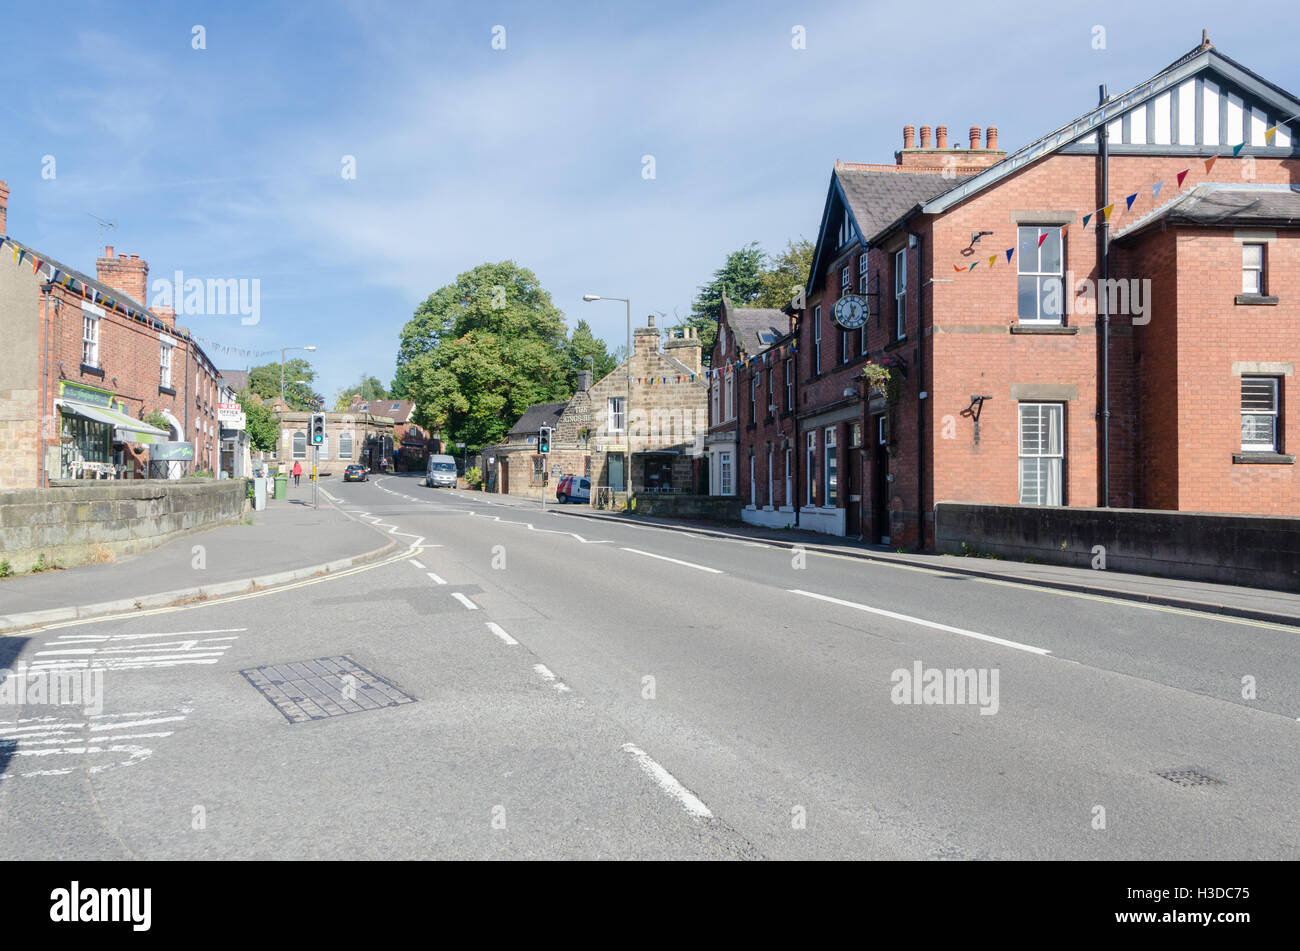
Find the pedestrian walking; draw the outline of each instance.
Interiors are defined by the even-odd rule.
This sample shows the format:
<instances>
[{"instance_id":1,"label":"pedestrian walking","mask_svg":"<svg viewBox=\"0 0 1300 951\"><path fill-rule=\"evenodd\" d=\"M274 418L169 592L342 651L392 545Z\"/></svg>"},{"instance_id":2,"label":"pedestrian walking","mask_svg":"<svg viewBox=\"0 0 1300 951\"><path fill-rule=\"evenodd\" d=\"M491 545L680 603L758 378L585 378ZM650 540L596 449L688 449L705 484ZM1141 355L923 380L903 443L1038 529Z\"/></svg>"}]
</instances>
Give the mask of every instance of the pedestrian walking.
<instances>
[{"instance_id":1,"label":"pedestrian walking","mask_svg":"<svg viewBox=\"0 0 1300 951\"><path fill-rule=\"evenodd\" d=\"M296 461L293 467L292 471L295 487L299 487L302 470L301 462Z\"/></svg>"}]
</instances>

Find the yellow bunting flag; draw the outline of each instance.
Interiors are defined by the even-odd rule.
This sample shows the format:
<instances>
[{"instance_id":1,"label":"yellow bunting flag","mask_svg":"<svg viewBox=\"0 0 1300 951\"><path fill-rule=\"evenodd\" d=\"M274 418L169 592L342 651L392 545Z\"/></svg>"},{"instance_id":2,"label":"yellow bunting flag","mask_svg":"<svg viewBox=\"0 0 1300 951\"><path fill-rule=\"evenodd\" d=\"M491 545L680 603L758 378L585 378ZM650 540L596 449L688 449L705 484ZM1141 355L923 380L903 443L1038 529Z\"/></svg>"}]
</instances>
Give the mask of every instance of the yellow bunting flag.
<instances>
[{"instance_id":1,"label":"yellow bunting flag","mask_svg":"<svg viewBox=\"0 0 1300 951\"><path fill-rule=\"evenodd\" d=\"M1113 203L1106 206L1102 209L1105 220L1108 221L1112 214L1114 207Z\"/></svg>"},{"instance_id":2,"label":"yellow bunting flag","mask_svg":"<svg viewBox=\"0 0 1300 951\"><path fill-rule=\"evenodd\" d=\"M988 266L991 267L993 266L997 258L996 254L990 256L988 263Z\"/></svg>"}]
</instances>

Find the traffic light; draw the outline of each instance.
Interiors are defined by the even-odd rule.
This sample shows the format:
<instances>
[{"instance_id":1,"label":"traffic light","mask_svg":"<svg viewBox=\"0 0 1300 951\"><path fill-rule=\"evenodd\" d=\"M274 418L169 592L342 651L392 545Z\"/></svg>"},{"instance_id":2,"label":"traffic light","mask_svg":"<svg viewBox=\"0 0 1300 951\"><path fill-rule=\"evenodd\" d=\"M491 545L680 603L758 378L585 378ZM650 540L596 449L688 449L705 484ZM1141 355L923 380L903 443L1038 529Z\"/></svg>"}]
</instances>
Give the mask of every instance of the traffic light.
<instances>
[{"instance_id":1,"label":"traffic light","mask_svg":"<svg viewBox=\"0 0 1300 951\"><path fill-rule=\"evenodd\" d=\"M310 425L310 439L313 446L319 446L324 444L325 440L325 415L317 413L312 415Z\"/></svg>"},{"instance_id":2,"label":"traffic light","mask_svg":"<svg viewBox=\"0 0 1300 951\"><path fill-rule=\"evenodd\" d=\"M538 442L538 453L545 454L549 453L550 440L552 432L552 428L548 426L542 426L539 431Z\"/></svg>"}]
</instances>

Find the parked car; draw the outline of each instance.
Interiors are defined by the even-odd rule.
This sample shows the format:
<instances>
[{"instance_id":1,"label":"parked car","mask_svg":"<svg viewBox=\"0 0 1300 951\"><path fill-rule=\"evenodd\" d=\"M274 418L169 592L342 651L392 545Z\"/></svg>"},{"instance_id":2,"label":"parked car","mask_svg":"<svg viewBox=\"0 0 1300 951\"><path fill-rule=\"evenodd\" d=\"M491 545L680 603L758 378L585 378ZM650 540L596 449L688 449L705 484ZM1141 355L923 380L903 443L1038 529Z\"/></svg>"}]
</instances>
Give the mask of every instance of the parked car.
<instances>
[{"instance_id":1,"label":"parked car","mask_svg":"<svg viewBox=\"0 0 1300 951\"><path fill-rule=\"evenodd\" d=\"M448 455L430 455L424 484L429 487L446 487L455 488L457 481L457 471L455 459Z\"/></svg>"},{"instance_id":2,"label":"parked car","mask_svg":"<svg viewBox=\"0 0 1300 951\"><path fill-rule=\"evenodd\" d=\"M366 467L360 464L351 464L346 467L343 476L343 482L356 481L368 481L368 475Z\"/></svg>"},{"instance_id":3,"label":"parked car","mask_svg":"<svg viewBox=\"0 0 1300 951\"><path fill-rule=\"evenodd\" d=\"M556 486L556 497L559 502L566 503L570 501L581 502L590 502L590 482L589 478L573 475L564 475Z\"/></svg>"}]
</instances>

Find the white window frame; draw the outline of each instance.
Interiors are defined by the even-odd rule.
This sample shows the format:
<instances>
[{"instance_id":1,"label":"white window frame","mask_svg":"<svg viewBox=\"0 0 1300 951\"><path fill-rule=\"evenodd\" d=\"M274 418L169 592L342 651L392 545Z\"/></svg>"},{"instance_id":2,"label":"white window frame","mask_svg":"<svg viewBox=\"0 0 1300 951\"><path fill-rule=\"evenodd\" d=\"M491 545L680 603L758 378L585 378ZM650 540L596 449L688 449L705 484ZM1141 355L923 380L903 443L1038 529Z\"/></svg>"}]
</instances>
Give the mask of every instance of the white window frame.
<instances>
[{"instance_id":1,"label":"white window frame","mask_svg":"<svg viewBox=\"0 0 1300 951\"><path fill-rule=\"evenodd\" d=\"M814 326L814 375L821 374L821 347L822 335L821 306L817 304L814 308L814 314L813 318Z\"/></svg>"},{"instance_id":2,"label":"white window frame","mask_svg":"<svg viewBox=\"0 0 1300 951\"><path fill-rule=\"evenodd\" d=\"M1017 404L1018 422L1018 498L1021 505L1064 505L1065 491L1065 404L1057 402L1021 402ZM1037 451L1027 452L1025 444L1026 422L1036 416L1046 428L1046 441L1050 439L1052 424L1045 415L1045 411L1056 419L1056 437L1059 448L1058 452L1039 446ZM1025 474L1030 462L1037 470L1034 482L1038 490L1031 498L1027 494Z\"/></svg>"},{"instance_id":3,"label":"white window frame","mask_svg":"<svg viewBox=\"0 0 1300 951\"><path fill-rule=\"evenodd\" d=\"M774 508L774 474L773 470L774 454L773 449L769 444L767 454L767 508Z\"/></svg>"},{"instance_id":4,"label":"white window frame","mask_svg":"<svg viewBox=\"0 0 1300 951\"><path fill-rule=\"evenodd\" d=\"M786 399L785 401L787 413L793 411L794 405L794 378L793 357L784 360L785 386Z\"/></svg>"},{"instance_id":5,"label":"white window frame","mask_svg":"<svg viewBox=\"0 0 1300 951\"><path fill-rule=\"evenodd\" d=\"M751 453L749 457L749 495L748 502L751 507L758 508L757 503L757 488L755 474L755 456Z\"/></svg>"},{"instance_id":6,"label":"white window frame","mask_svg":"<svg viewBox=\"0 0 1300 951\"><path fill-rule=\"evenodd\" d=\"M761 385L761 369L752 372L750 392L751 414L751 422L755 424L758 420L758 395Z\"/></svg>"},{"instance_id":7,"label":"white window frame","mask_svg":"<svg viewBox=\"0 0 1300 951\"><path fill-rule=\"evenodd\" d=\"M851 285L850 268L848 265L844 265L841 269L841 296L848 292Z\"/></svg>"},{"instance_id":8,"label":"white window frame","mask_svg":"<svg viewBox=\"0 0 1300 951\"><path fill-rule=\"evenodd\" d=\"M100 318L96 315L83 311L82 364L96 369L100 368L99 359L99 344L100 340L99 327Z\"/></svg>"},{"instance_id":9,"label":"white window frame","mask_svg":"<svg viewBox=\"0 0 1300 951\"><path fill-rule=\"evenodd\" d=\"M729 421L735 418L734 395L734 373L729 367L725 374L725 412L724 419Z\"/></svg>"},{"instance_id":10,"label":"white window frame","mask_svg":"<svg viewBox=\"0 0 1300 951\"><path fill-rule=\"evenodd\" d=\"M901 340L906 338L907 282L907 248L902 248L895 252L894 259L894 266L895 340Z\"/></svg>"},{"instance_id":11,"label":"white window frame","mask_svg":"<svg viewBox=\"0 0 1300 951\"><path fill-rule=\"evenodd\" d=\"M784 485L783 504L787 506L794 506L792 476L792 450L787 447L784 451Z\"/></svg>"},{"instance_id":12,"label":"white window frame","mask_svg":"<svg viewBox=\"0 0 1300 951\"><path fill-rule=\"evenodd\" d=\"M608 398L608 432L613 433L625 433L627 424L626 413L626 396L613 396Z\"/></svg>"},{"instance_id":13,"label":"white window frame","mask_svg":"<svg viewBox=\"0 0 1300 951\"><path fill-rule=\"evenodd\" d=\"M1242 262L1242 295L1261 296L1266 295L1266 245L1262 243L1248 242L1242 245L1243 256ZM1258 262L1252 262L1248 259L1252 251L1258 255Z\"/></svg>"},{"instance_id":14,"label":"white window frame","mask_svg":"<svg viewBox=\"0 0 1300 951\"><path fill-rule=\"evenodd\" d=\"M711 392L711 422L716 423L721 421L720 412L721 380L715 376L712 381Z\"/></svg>"},{"instance_id":15,"label":"white window frame","mask_svg":"<svg viewBox=\"0 0 1300 951\"><path fill-rule=\"evenodd\" d=\"M174 348L174 344L164 341L160 345L160 387L168 389L172 389L172 352Z\"/></svg>"},{"instance_id":16,"label":"white window frame","mask_svg":"<svg viewBox=\"0 0 1300 951\"><path fill-rule=\"evenodd\" d=\"M734 478L732 454L729 450L718 453L719 465L719 493L723 496L732 496L734 492Z\"/></svg>"},{"instance_id":17,"label":"white window frame","mask_svg":"<svg viewBox=\"0 0 1300 951\"><path fill-rule=\"evenodd\" d=\"M307 433L304 431L294 431L291 436L291 457L296 460L305 460L307 457ZM299 440L301 436L301 450L299 447Z\"/></svg>"},{"instance_id":18,"label":"white window frame","mask_svg":"<svg viewBox=\"0 0 1300 951\"><path fill-rule=\"evenodd\" d=\"M1037 225L1022 225L1017 228L1017 276L1016 305L1019 324L1056 326L1064 324L1065 314L1064 287L1065 245L1058 227ZM1021 278L1033 277L1036 283L1035 302L1035 315L1030 317L1019 313L1019 287ZM1041 313L1044 281L1056 279L1061 289L1059 296L1061 313L1053 315ZM1053 239L1060 243L1059 268L1056 272L1042 270L1042 246ZM1032 243L1034 252L1032 257L1024 251L1025 243L1022 239L1022 233L1028 230L1034 231ZM1045 233L1049 240L1036 243ZM1026 270L1030 264L1034 269Z\"/></svg>"},{"instance_id":19,"label":"white window frame","mask_svg":"<svg viewBox=\"0 0 1300 951\"><path fill-rule=\"evenodd\" d=\"M825 427L825 436L823 450L823 467L822 480L824 492L822 503L823 507L830 508L838 506L838 460L836 440L836 426Z\"/></svg>"},{"instance_id":20,"label":"white window frame","mask_svg":"<svg viewBox=\"0 0 1300 951\"><path fill-rule=\"evenodd\" d=\"M1274 453L1279 452L1280 440L1279 424L1280 418L1280 381L1278 377L1262 376L1241 376L1241 400L1242 434L1241 449L1243 453L1259 452ZM1268 418L1272 434L1272 441L1266 442L1259 438L1247 439L1247 422L1249 418ZM1253 405L1248 411L1246 389L1248 384L1257 387L1263 384L1267 392L1271 408L1263 409Z\"/></svg>"},{"instance_id":21,"label":"white window frame","mask_svg":"<svg viewBox=\"0 0 1300 951\"><path fill-rule=\"evenodd\" d=\"M338 457L341 461L345 459L350 461L353 457L354 449L354 435L350 432L341 432L338 444ZM344 453L344 446L346 442L347 448L347 454Z\"/></svg>"}]
</instances>

